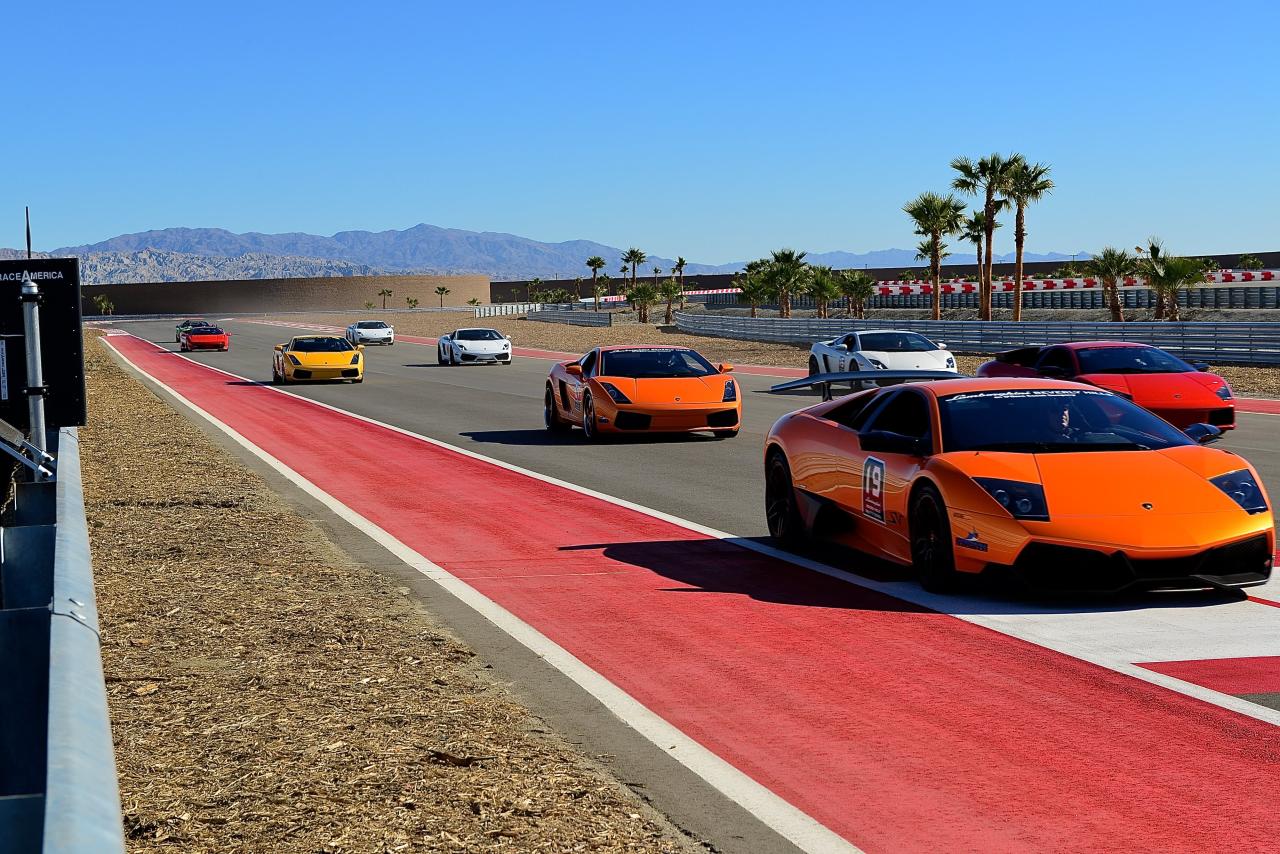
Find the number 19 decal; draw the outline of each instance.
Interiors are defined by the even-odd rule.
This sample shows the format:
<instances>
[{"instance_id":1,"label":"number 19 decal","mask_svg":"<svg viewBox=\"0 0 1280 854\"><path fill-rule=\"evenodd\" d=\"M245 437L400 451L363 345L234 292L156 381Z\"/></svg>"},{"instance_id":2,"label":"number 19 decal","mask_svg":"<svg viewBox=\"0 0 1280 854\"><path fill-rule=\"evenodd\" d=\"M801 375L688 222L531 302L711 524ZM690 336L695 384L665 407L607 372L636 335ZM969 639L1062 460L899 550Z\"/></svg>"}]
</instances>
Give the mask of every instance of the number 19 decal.
<instances>
[{"instance_id":1,"label":"number 19 decal","mask_svg":"<svg viewBox=\"0 0 1280 854\"><path fill-rule=\"evenodd\" d=\"M884 523L884 505L883 498L885 474L885 464L883 460L873 457L868 457L864 463L862 477L863 515L868 518Z\"/></svg>"}]
</instances>

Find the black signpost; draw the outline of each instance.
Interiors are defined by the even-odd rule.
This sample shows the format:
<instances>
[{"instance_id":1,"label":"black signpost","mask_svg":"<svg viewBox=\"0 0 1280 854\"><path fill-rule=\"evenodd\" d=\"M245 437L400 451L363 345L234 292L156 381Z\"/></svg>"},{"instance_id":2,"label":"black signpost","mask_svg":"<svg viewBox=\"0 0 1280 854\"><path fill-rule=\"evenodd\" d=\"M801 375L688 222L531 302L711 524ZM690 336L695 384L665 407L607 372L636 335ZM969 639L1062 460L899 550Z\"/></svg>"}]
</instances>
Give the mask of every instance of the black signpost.
<instances>
[{"instance_id":1,"label":"black signpost","mask_svg":"<svg viewBox=\"0 0 1280 854\"><path fill-rule=\"evenodd\" d=\"M29 398L32 394L43 395L46 429L85 425L86 411L79 264L76 258L0 260L0 419L27 433L31 428ZM28 382L27 347L24 304L33 302L39 308L39 347L43 388L32 388ZM32 437L41 448L44 437Z\"/></svg>"}]
</instances>

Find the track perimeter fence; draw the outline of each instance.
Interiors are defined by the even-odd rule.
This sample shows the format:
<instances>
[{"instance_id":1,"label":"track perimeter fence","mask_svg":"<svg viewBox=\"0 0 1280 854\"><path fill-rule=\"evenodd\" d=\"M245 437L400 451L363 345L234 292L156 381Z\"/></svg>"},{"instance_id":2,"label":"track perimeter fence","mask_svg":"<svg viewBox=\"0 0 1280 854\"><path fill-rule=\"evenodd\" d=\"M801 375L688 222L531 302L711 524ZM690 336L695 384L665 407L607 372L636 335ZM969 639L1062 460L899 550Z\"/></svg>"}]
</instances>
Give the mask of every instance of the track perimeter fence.
<instances>
[{"instance_id":1,"label":"track perimeter fence","mask_svg":"<svg viewBox=\"0 0 1280 854\"><path fill-rule=\"evenodd\" d=\"M1156 346L1188 359L1224 364L1280 366L1280 323L1215 322L1056 322L841 320L754 318L701 313L678 312L674 315L678 330L692 334L793 344L808 344L859 330L895 329L915 331L945 345L954 352L966 354L988 354L1019 347L1093 340L1120 340Z\"/></svg>"}]
</instances>

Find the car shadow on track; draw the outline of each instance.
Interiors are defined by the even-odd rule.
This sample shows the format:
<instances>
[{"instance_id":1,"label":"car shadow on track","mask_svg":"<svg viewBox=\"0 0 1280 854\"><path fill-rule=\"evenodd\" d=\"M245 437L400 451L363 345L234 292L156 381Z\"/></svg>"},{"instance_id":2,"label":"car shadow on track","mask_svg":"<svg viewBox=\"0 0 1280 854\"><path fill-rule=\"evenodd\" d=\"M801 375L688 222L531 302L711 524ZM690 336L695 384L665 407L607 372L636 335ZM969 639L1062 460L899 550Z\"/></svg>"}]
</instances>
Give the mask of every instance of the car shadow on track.
<instances>
[{"instance_id":1,"label":"car shadow on track","mask_svg":"<svg viewBox=\"0 0 1280 854\"><path fill-rule=\"evenodd\" d=\"M587 441L580 432L564 433L553 433L543 428L463 432L459 435L480 443L525 446L556 446L573 445L583 447L602 444L613 445L643 445L647 444L701 442L714 443L722 441L711 435L674 433L670 434L632 434L603 437L593 442Z\"/></svg>"},{"instance_id":2,"label":"car shadow on track","mask_svg":"<svg viewBox=\"0 0 1280 854\"><path fill-rule=\"evenodd\" d=\"M1210 607L1245 600L1244 591L1137 592L1108 595L1072 595L1037 593L1003 579L967 578L957 592L947 595L927 595L917 587L912 570L834 545L821 545L797 555L872 583L904 583L903 592L923 597L927 604L915 604L880 591L859 586L856 580L830 576L742 546L739 539L693 539L592 544L563 547L562 551L602 550L605 557L648 570L687 586L670 588L671 592L743 595L762 601L803 606L882 611L938 612L956 615L1055 614L1118 612L1167 608ZM773 546L773 542L763 537L752 542Z\"/></svg>"}]
</instances>

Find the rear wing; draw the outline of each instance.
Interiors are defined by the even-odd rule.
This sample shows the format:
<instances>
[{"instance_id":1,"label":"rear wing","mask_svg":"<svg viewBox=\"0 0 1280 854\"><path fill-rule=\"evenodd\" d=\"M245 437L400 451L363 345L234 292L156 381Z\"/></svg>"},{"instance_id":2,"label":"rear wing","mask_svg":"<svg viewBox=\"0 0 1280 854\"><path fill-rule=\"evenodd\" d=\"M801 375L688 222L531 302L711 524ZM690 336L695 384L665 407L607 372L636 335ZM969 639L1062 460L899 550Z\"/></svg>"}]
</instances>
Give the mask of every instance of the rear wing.
<instances>
[{"instance_id":1,"label":"rear wing","mask_svg":"<svg viewBox=\"0 0 1280 854\"><path fill-rule=\"evenodd\" d=\"M863 387L892 385L909 382L919 382L969 378L956 372L935 370L873 370L848 372L822 373L772 386L768 391L775 393L815 387L820 389L823 400L831 400L833 396L831 386L838 383L849 383L852 390L856 384Z\"/></svg>"}]
</instances>

